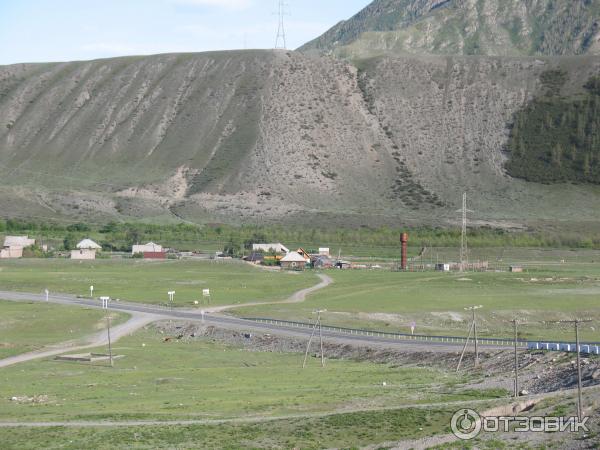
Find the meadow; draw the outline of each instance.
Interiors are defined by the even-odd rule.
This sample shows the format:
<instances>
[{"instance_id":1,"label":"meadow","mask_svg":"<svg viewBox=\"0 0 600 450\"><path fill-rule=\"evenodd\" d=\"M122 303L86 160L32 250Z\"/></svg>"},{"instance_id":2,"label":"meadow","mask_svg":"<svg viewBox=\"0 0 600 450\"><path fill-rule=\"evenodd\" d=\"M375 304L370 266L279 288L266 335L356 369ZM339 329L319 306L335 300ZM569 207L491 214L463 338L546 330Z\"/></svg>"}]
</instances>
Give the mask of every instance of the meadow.
<instances>
[{"instance_id":1,"label":"meadow","mask_svg":"<svg viewBox=\"0 0 600 450\"><path fill-rule=\"evenodd\" d=\"M570 340L574 339L572 327L554 322L561 320L585 317L597 321L582 328L582 339L600 341L600 311L598 300L600 293L600 264L591 260L600 261L595 252L591 254L572 253L570 260L560 259L537 253L527 258L505 255L510 261L518 261L525 268L525 273L509 273L507 261L497 263L505 272L465 273L414 272L404 273L381 270L327 271L335 282L327 288L312 294L305 303L243 307L233 312L240 317L264 317L303 321L313 321L315 309L327 309L322 318L325 324L409 333L411 324L415 322L417 334L463 335L467 332L470 316L463 308L474 305L483 305L478 311L480 336L503 337L512 335L512 321L515 317L521 321L520 337L530 339L538 338Z\"/></svg>"},{"instance_id":2,"label":"meadow","mask_svg":"<svg viewBox=\"0 0 600 450\"><path fill-rule=\"evenodd\" d=\"M319 280L314 274L281 273L262 270L237 261L187 261L177 260L155 261L130 259L124 260L101 260L80 262L63 259L0 260L0 290L39 293L47 288L52 292L89 296L89 287L94 285L94 296L107 296L117 299L155 304L166 304L168 300L167 292L174 289L175 293L175 306L192 306L194 302L203 300L202 289L210 289L212 305L216 305L283 300L296 291L316 284Z\"/></svg>"},{"instance_id":3,"label":"meadow","mask_svg":"<svg viewBox=\"0 0 600 450\"><path fill-rule=\"evenodd\" d=\"M327 360L325 368L320 368L320 359L311 357L306 368L302 369L303 353L256 352L215 342L207 338L190 341L166 340L153 326L126 337L113 345L113 353L125 356L116 361L114 369L106 364L59 362L49 359L20 364L2 370L3 382L0 386L0 420L9 421L18 418L23 421L50 420L71 420L204 419L224 419L255 416L270 418L289 415L369 409L436 402L477 399L497 396L498 392L474 391L470 389L463 392L456 387L467 379L467 375L430 368L404 367L346 360ZM45 395L49 400L35 405L10 401L11 397Z\"/></svg>"},{"instance_id":4,"label":"meadow","mask_svg":"<svg viewBox=\"0 0 600 450\"><path fill-rule=\"evenodd\" d=\"M257 423L233 423L180 426L135 427L94 429L56 428L37 430L0 429L4 448L32 448L50 434L64 448L75 448L85 442L85 447L115 448L146 445L154 448L166 442L171 446L184 447L188 446L240 448L272 446L312 448L339 446L344 447L442 432L446 430L451 407L425 408L426 404L458 401L493 400L507 395L507 391L496 389L486 390L460 389L463 383L473 380L475 375L459 374L438 369L409 366L404 367L347 360L326 360L326 368L320 368L319 358L311 357L305 369L301 369L303 354L297 353L255 352L201 338L189 341L164 341L164 336L151 326L117 342L113 348L115 353L124 357L116 360L115 365L62 362L46 359L3 369L0 387L0 421L89 421L222 419L255 418ZM44 396L41 402L12 402L11 397L29 397ZM390 411L376 411L388 407Z\"/></svg>"},{"instance_id":5,"label":"meadow","mask_svg":"<svg viewBox=\"0 0 600 450\"><path fill-rule=\"evenodd\" d=\"M105 313L99 310L89 308L73 307L51 304L29 303L0 301L0 359L23 353L42 349L47 346L68 341L76 342L83 337L96 333L106 328ZM128 315L112 311L111 316L111 324L116 325L127 319Z\"/></svg>"}]
</instances>

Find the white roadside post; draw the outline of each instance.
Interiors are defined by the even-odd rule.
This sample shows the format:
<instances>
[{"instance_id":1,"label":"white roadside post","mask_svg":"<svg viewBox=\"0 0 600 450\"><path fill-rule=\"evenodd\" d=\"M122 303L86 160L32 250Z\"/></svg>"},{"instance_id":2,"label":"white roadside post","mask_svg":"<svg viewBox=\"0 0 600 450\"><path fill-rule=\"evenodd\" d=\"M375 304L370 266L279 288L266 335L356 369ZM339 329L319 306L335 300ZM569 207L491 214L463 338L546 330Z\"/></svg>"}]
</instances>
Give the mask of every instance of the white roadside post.
<instances>
[{"instance_id":1,"label":"white roadside post","mask_svg":"<svg viewBox=\"0 0 600 450\"><path fill-rule=\"evenodd\" d=\"M94 286L92 285L89 287L90 291L90 298L94 298L93 297Z\"/></svg>"},{"instance_id":2,"label":"white roadside post","mask_svg":"<svg viewBox=\"0 0 600 450\"><path fill-rule=\"evenodd\" d=\"M203 324L204 323L205 313L204 309L203 311L202 309L200 312L201 316L201 320Z\"/></svg>"},{"instance_id":3,"label":"white roadside post","mask_svg":"<svg viewBox=\"0 0 600 450\"><path fill-rule=\"evenodd\" d=\"M411 324L410 329L411 327L411 335L414 335L415 327L416 327L416 323L413 321Z\"/></svg>"},{"instance_id":4,"label":"white roadside post","mask_svg":"<svg viewBox=\"0 0 600 450\"><path fill-rule=\"evenodd\" d=\"M99 298L103 301L103 309L107 309L107 333L109 352L109 358L111 367L114 367L113 357L112 354L112 350L110 330L111 323L110 316L110 311L108 311L109 307L110 297L106 297L104 296Z\"/></svg>"},{"instance_id":5,"label":"white roadside post","mask_svg":"<svg viewBox=\"0 0 600 450\"><path fill-rule=\"evenodd\" d=\"M47 289L46 288L44 292L45 294L45 301L48 302L49 300L49 290Z\"/></svg>"}]
</instances>

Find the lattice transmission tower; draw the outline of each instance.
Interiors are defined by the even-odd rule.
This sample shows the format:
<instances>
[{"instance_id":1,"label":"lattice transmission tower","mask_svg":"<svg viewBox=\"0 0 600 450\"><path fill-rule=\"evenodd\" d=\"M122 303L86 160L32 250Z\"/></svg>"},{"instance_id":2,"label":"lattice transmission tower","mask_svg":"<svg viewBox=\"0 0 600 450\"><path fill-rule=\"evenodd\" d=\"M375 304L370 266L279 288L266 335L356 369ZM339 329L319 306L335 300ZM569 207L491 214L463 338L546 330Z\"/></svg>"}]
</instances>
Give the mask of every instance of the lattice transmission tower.
<instances>
[{"instance_id":1,"label":"lattice transmission tower","mask_svg":"<svg viewBox=\"0 0 600 450\"><path fill-rule=\"evenodd\" d=\"M275 45L275 49L287 49L285 26L284 20L286 15L287 15L286 11L287 3L283 0L278 0L278 13L277 11L278 19L278 28Z\"/></svg>"},{"instance_id":2,"label":"lattice transmission tower","mask_svg":"<svg viewBox=\"0 0 600 450\"><path fill-rule=\"evenodd\" d=\"M467 193L463 193L462 209L458 211L462 212L462 228L461 239L460 262L460 270L463 271L468 267L468 248L467 229L468 221L467 217L467 213L472 211L467 209Z\"/></svg>"}]
</instances>

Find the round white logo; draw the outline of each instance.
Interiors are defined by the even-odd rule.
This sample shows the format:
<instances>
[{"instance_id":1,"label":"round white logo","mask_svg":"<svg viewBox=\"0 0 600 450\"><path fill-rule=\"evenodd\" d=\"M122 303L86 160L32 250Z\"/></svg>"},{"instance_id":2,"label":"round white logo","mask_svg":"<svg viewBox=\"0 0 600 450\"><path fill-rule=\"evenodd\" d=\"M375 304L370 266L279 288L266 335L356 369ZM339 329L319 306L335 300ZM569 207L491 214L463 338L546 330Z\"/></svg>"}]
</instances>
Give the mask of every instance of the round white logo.
<instances>
[{"instance_id":1,"label":"round white logo","mask_svg":"<svg viewBox=\"0 0 600 450\"><path fill-rule=\"evenodd\" d=\"M469 440L478 436L482 428L482 421L480 415L475 411L471 409L461 409L454 414L451 420L451 427L455 436L463 440Z\"/></svg>"}]
</instances>

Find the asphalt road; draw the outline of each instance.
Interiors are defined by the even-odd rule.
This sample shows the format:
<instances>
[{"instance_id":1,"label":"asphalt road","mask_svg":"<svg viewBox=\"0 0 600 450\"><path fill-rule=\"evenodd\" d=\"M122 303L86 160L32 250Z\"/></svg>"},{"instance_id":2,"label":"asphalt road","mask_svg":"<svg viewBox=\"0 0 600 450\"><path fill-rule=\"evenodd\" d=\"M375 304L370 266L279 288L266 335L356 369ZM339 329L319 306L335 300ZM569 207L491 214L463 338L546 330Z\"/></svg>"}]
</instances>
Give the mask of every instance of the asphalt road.
<instances>
[{"instance_id":1,"label":"asphalt road","mask_svg":"<svg viewBox=\"0 0 600 450\"><path fill-rule=\"evenodd\" d=\"M210 311L202 316L200 312L196 310L174 308L170 309L160 306L137 303L112 301L109 306L113 310L134 314L152 315L155 320L179 320L200 322L222 328L245 332L258 333L266 333L303 338L308 338L312 330L305 328L293 328L279 325L259 323ZM324 330L323 336L326 341L356 346L373 346L392 349L410 351L456 352L460 350L463 344L446 342L424 342L394 339L374 336L350 335L344 333ZM97 308L101 308L100 300L80 298L74 296L62 294L54 294L49 296L49 302L58 304ZM0 291L0 299L13 301L34 302L45 302L45 294L38 294ZM506 347L493 345L480 344L480 348L487 350L495 350L506 349ZM317 286L323 287L324 280L308 291L312 293ZM297 298L298 292L293 297Z\"/></svg>"}]
</instances>

